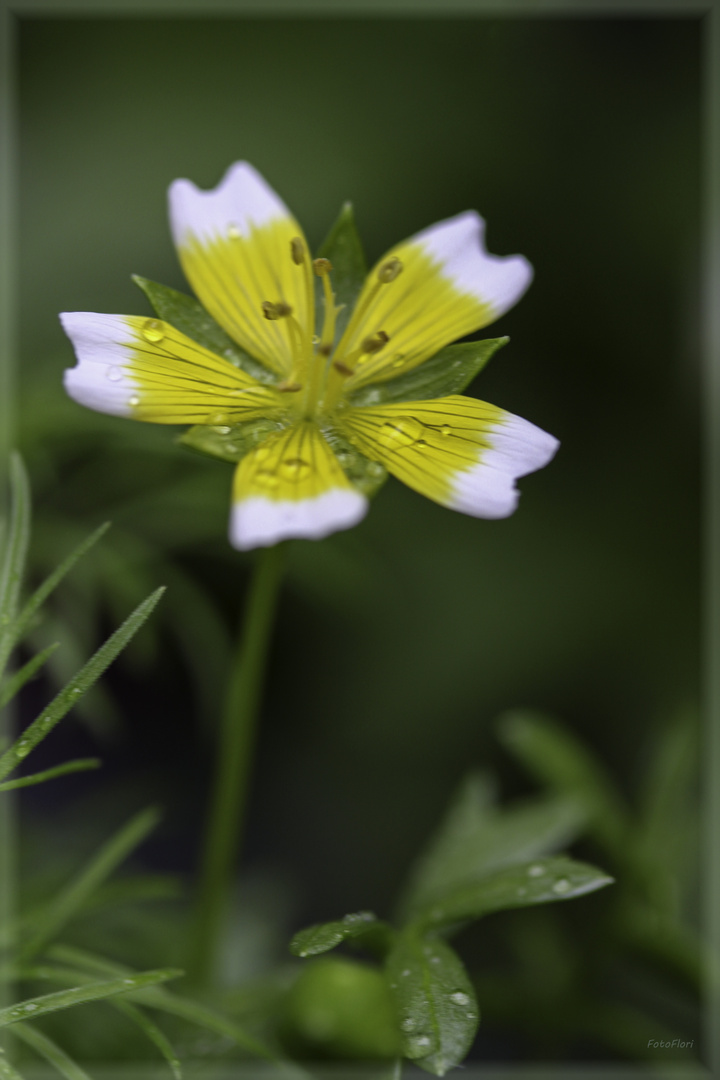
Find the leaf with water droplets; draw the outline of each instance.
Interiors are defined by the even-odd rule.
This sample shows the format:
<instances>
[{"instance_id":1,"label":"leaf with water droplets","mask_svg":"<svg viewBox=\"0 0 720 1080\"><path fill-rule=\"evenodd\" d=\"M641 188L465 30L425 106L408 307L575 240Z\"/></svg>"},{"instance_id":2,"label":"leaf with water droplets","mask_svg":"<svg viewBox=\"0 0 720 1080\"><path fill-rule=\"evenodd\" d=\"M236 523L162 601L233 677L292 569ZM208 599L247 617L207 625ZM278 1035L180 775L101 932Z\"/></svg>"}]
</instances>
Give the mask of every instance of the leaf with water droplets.
<instances>
[{"instance_id":1,"label":"leaf with water droplets","mask_svg":"<svg viewBox=\"0 0 720 1080\"><path fill-rule=\"evenodd\" d=\"M338 217L318 252L319 257L328 259L332 263L331 281L336 303L341 309L336 317L335 336L336 342L340 338L362 289L367 273L367 269L361 242L355 226L352 204L348 202L343 205ZM321 280L317 277L315 282L316 300L316 310L323 311L324 300Z\"/></svg>"},{"instance_id":2,"label":"leaf with water droplets","mask_svg":"<svg viewBox=\"0 0 720 1080\"><path fill-rule=\"evenodd\" d=\"M247 454L271 435L281 430L283 425L270 419L260 418L229 425L210 425L206 424L194 425L176 439L178 444L204 455L208 455L232 463L238 463Z\"/></svg>"},{"instance_id":3,"label":"leaf with water droplets","mask_svg":"<svg viewBox=\"0 0 720 1080\"><path fill-rule=\"evenodd\" d=\"M575 839L585 819L578 802L565 798L536 798L503 808L496 808L491 801L489 780L473 773L464 781L443 822L414 867L402 907L407 917L417 917L462 886L470 885L505 867L525 862L563 847Z\"/></svg>"},{"instance_id":4,"label":"leaf with water droplets","mask_svg":"<svg viewBox=\"0 0 720 1080\"><path fill-rule=\"evenodd\" d=\"M343 919L311 926L295 934L290 944L290 951L295 955L303 958L320 954L329 951L345 941L352 939L367 939L369 946L373 949L387 943L392 931L388 925L380 920L371 912L363 911L345 915Z\"/></svg>"},{"instance_id":5,"label":"leaf with water droplets","mask_svg":"<svg viewBox=\"0 0 720 1080\"><path fill-rule=\"evenodd\" d=\"M413 923L417 931L437 930L447 926L482 917L496 911L576 898L611 884L614 879L594 866L563 856L557 856L537 860L508 868L474 883L466 884L447 894L429 909L422 912Z\"/></svg>"},{"instance_id":6,"label":"leaf with water droplets","mask_svg":"<svg viewBox=\"0 0 720 1080\"><path fill-rule=\"evenodd\" d=\"M219 325L197 300L171 288L134 274L131 279L145 294L159 318L170 324L196 342L231 363L262 383L273 383L277 381L276 375L242 349Z\"/></svg>"},{"instance_id":7,"label":"leaf with water droplets","mask_svg":"<svg viewBox=\"0 0 720 1080\"><path fill-rule=\"evenodd\" d=\"M403 1054L425 1070L440 1076L461 1062L471 1046L479 1022L479 1012L473 988L461 960L447 943L436 937L424 938L410 930L399 935L387 961L386 974L398 1014L403 1041Z\"/></svg>"},{"instance_id":8,"label":"leaf with water droplets","mask_svg":"<svg viewBox=\"0 0 720 1080\"><path fill-rule=\"evenodd\" d=\"M353 406L373 405L383 403L433 399L461 393L482 369L496 351L509 341L508 337L448 346L407 373L382 382L371 383L350 395L350 401Z\"/></svg>"},{"instance_id":9,"label":"leaf with water droplets","mask_svg":"<svg viewBox=\"0 0 720 1080\"><path fill-rule=\"evenodd\" d=\"M388 478L388 472L382 464L371 460L354 447L341 436L334 427L324 424L322 430L325 438L333 450L345 474L354 486L368 498L375 496Z\"/></svg>"},{"instance_id":10,"label":"leaf with water droplets","mask_svg":"<svg viewBox=\"0 0 720 1080\"><path fill-rule=\"evenodd\" d=\"M26 472L20 454L13 453L10 460L10 471L11 503L9 524L4 540L0 565L0 679L3 673L14 642L12 631L12 626L16 616L30 533L30 491Z\"/></svg>"}]
</instances>

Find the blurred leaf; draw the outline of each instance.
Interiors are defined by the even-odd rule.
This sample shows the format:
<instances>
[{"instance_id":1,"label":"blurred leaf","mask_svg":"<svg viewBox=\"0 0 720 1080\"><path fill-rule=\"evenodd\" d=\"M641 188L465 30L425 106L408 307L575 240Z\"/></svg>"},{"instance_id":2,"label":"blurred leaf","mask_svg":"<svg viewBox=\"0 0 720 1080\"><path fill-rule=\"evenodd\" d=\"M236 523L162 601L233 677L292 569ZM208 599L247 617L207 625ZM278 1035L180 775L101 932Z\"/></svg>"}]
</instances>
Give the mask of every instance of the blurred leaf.
<instances>
[{"instance_id":1,"label":"blurred leaf","mask_svg":"<svg viewBox=\"0 0 720 1080\"><path fill-rule=\"evenodd\" d=\"M368 406L386 402L396 402L432 399L462 392L482 369L496 351L509 341L508 336L446 347L411 371L384 382L374 382L356 391L348 397L353 406Z\"/></svg>"},{"instance_id":2,"label":"blurred leaf","mask_svg":"<svg viewBox=\"0 0 720 1080\"><path fill-rule=\"evenodd\" d=\"M90 1080L89 1076L65 1051L46 1035L38 1029L28 1023L18 1023L13 1029L13 1033L22 1041L33 1048L39 1055L43 1057L67 1080Z\"/></svg>"},{"instance_id":3,"label":"blurred leaf","mask_svg":"<svg viewBox=\"0 0 720 1080\"><path fill-rule=\"evenodd\" d=\"M472 1043L479 1022L479 1012L473 988L463 965L456 953L448 944L437 938L424 939L412 931L405 931L398 938L387 960L387 978L397 1009L404 1045L403 1054L428 1071L441 1076L464 1059Z\"/></svg>"},{"instance_id":4,"label":"blurred leaf","mask_svg":"<svg viewBox=\"0 0 720 1080\"><path fill-rule=\"evenodd\" d=\"M0 708L4 707L38 671L59 646L59 642L54 642L33 657L2 685L0 692Z\"/></svg>"},{"instance_id":5,"label":"blurred leaf","mask_svg":"<svg viewBox=\"0 0 720 1080\"><path fill-rule=\"evenodd\" d=\"M0 758L0 781L10 773L71 709L75 703L96 681L132 638L152 612L164 591L162 586L140 604L126 620L97 651L76 675L70 684L64 688Z\"/></svg>"},{"instance_id":6,"label":"blurred leaf","mask_svg":"<svg viewBox=\"0 0 720 1080\"><path fill-rule=\"evenodd\" d=\"M338 217L325 240L318 251L318 257L328 258L332 265L331 281L337 307L343 305L336 317L336 343L340 339L362 289L367 273L366 262L361 242L355 226L353 208L351 202L345 202ZM324 295L320 279L315 279L316 312L324 311Z\"/></svg>"},{"instance_id":7,"label":"blurred leaf","mask_svg":"<svg viewBox=\"0 0 720 1080\"><path fill-rule=\"evenodd\" d=\"M588 827L606 847L622 857L629 823L627 811L614 785L603 767L569 730L551 718L528 711L512 711L503 715L497 722L498 735L503 744L539 779L561 793L574 797L587 811Z\"/></svg>"},{"instance_id":8,"label":"blurred leaf","mask_svg":"<svg viewBox=\"0 0 720 1080\"><path fill-rule=\"evenodd\" d=\"M69 774L99 768L101 764L100 760L96 758L76 759L37 773L14 780L0 783L0 791L4 791L31 786Z\"/></svg>"},{"instance_id":9,"label":"blurred leaf","mask_svg":"<svg viewBox=\"0 0 720 1080\"><path fill-rule=\"evenodd\" d=\"M20 454L12 453L10 460L9 473L11 493L10 521L4 538L2 560L0 564L0 676L1 680L13 643L13 624L16 616L30 532L31 496L26 472Z\"/></svg>"},{"instance_id":10,"label":"blurred leaf","mask_svg":"<svg viewBox=\"0 0 720 1080\"><path fill-rule=\"evenodd\" d=\"M121 994L146 990L158 983L182 976L183 972L177 969L161 969L157 970L135 973L131 976L90 984L31 998L7 1008L0 1010L0 1028L25 1020L30 1016L34 1018L63 1009Z\"/></svg>"},{"instance_id":11,"label":"blurred leaf","mask_svg":"<svg viewBox=\"0 0 720 1080\"><path fill-rule=\"evenodd\" d=\"M368 498L373 497L384 484L388 477L387 471L383 465L368 458L354 447L331 425L323 425L323 435L334 451L343 470L352 483Z\"/></svg>"},{"instance_id":12,"label":"blurred leaf","mask_svg":"<svg viewBox=\"0 0 720 1080\"><path fill-rule=\"evenodd\" d=\"M132 275L132 279L146 295L158 317L167 322L196 342L263 383L277 382L276 376L257 360L240 347L220 326L196 299L166 286L153 282L138 275Z\"/></svg>"},{"instance_id":13,"label":"blurred leaf","mask_svg":"<svg viewBox=\"0 0 720 1080\"><path fill-rule=\"evenodd\" d=\"M481 776L471 775L464 782L444 821L413 869L403 906L404 912L412 917L457 888L484 878L501 868L524 862L564 846L576 837L584 821L584 815L576 800L553 798L535 800L499 810L491 805L488 781Z\"/></svg>"},{"instance_id":14,"label":"blurred leaf","mask_svg":"<svg viewBox=\"0 0 720 1080\"><path fill-rule=\"evenodd\" d=\"M222 426L204 425L194 425L176 439L178 444L196 452L218 458L226 462L237 463L248 453L272 434L282 429L284 425L270 419L261 418Z\"/></svg>"},{"instance_id":15,"label":"blurred leaf","mask_svg":"<svg viewBox=\"0 0 720 1080\"><path fill-rule=\"evenodd\" d=\"M422 912L414 922L415 929L437 929L468 920L479 918L495 911L575 898L613 883L614 879L595 867L566 857L562 856L536 860L527 864L512 867L477 882L449 890L428 909Z\"/></svg>"},{"instance_id":16,"label":"blurred leaf","mask_svg":"<svg viewBox=\"0 0 720 1080\"><path fill-rule=\"evenodd\" d=\"M122 998L118 998L111 1002L113 1006L125 1015L140 1028L150 1041L155 1045L167 1062L176 1080L181 1080L182 1076L181 1065L168 1039L159 1027L140 1009Z\"/></svg>"},{"instance_id":17,"label":"blurred leaf","mask_svg":"<svg viewBox=\"0 0 720 1080\"><path fill-rule=\"evenodd\" d=\"M5 1050L0 1046L0 1080L24 1080L21 1074L15 1070L5 1056Z\"/></svg>"},{"instance_id":18,"label":"blurred leaf","mask_svg":"<svg viewBox=\"0 0 720 1080\"><path fill-rule=\"evenodd\" d=\"M12 628L12 639L14 644L21 640L37 611L48 597L80 558L95 545L108 529L111 523L107 522L100 526L80 543L59 565L34 592L23 607Z\"/></svg>"},{"instance_id":19,"label":"blurred leaf","mask_svg":"<svg viewBox=\"0 0 720 1080\"><path fill-rule=\"evenodd\" d=\"M78 914L94 891L143 840L158 823L159 813L154 809L148 809L137 814L101 847L99 851L77 877L55 896L35 918L31 939L21 948L20 956L24 961L38 951L61 927Z\"/></svg>"},{"instance_id":20,"label":"blurred leaf","mask_svg":"<svg viewBox=\"0 0 720 1080\"><path fill-rule=\"evenodd\" d=\"M346 915L340 920L314 925L295 934L290 944L290 952L299 957L308 957L329 951L348 939L361 939L367 935L376 936L379 930L386 939L392 932L387 923L381 921L371 912L359 912Z\"/></svg>"}]
</instances>

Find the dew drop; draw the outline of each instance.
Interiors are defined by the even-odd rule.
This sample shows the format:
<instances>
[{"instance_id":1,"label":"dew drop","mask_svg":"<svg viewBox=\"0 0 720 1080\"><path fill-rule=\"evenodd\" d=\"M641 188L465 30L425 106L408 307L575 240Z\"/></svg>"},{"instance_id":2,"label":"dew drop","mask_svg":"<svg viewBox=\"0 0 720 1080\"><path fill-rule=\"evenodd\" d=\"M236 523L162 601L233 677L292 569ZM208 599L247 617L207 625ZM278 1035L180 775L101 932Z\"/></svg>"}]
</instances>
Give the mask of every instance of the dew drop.
<instances>
[{"instance_id":1,"label":"dew drop","mask_svg":"<svg viewBox=\"0 0 720 1080\"><path fill-rule=\"evenodd\" d=\"M461 991L457 991L450 994L450 1000L456 1004L465 1006L469 1004L471 999L467 993Z\"/></svg>"},{"instance_id":2,"label":"dew drop","mask_svg":"<svg viewBox=\"0 0 720 1080\"><path fill-rule=\"evenodd\" d=\"M415 1040L417 1047L426 1047L430 1045L430 1039L426 1036L420 1036Z\"/></svg>"},{"instance_id":3,"label":"dew drop","mask_svg":"<svg viewBox=\"0 0 720 1080\"><path fill-rule=\"evenodd\" d=\"M470 1020L476 1020L476 1016L473 1012L469 1012L465 1014L466 1018Z\"/></svg>"},{"instance_id":4,"label":"dew drop","mask_svg":"<svg viewBox=\"0 0 720 1080\"><path fill-rule=\"evenodd\" d=\"M128 405L132 407L137 407L140 403L140 398L137 396L132 396L128 401Z\"/></svg>"},{"instance_id":5,"label":"dew drop","mask_svg":"<svg viewBox=\"0 0 720 1080\"><path fill-rule=\"evenodd\" d=\"M436 956L432 956L434 957L431 957L431 963L435 964L439 964L441 961L440 957Z\"/></svg>"},{"instance_id":6,"label":"dew drop","mask_svg":"<svg viewBox=\"0 0 720 1080\"><path fill-rule=\"evenodd\" d=\"M16 744L15 751L16 757L21 758L25 757L29 752L30 748L26 740L22 740Z\"/></svg>"},{"instance_id":7,"label":"dew drop","mask_svg":"<svg viewBox=\"0 0 720 1080\"><path fill-rule=\"evenodd\" d=\"M131 986L137 985L135 979L131 978L125 978L123 981L124 985Z\"/></svg>"},{"instance_id":8,"label":"dew drop","mask_svg":"<svg viewBox=\"0 0 720 1080\"><path fill-rule=\"evenodd\" d=\"M545 872L545 868L540 865L534 865L529 868L527 872L529 877L537 877L543 875Z\"/></svg>"},{"instance_id":9,"label":"dew drop","mask_svg":"<svg viewBox=\"0 0 720 1080\"><path fill-rule=\"evenodd\" d=\"M312 466L306 461L300 458L288 458L282 461L280 468L285 479L295 482L300 482L309 476L312 471Z\"/></svg>"},{"instance_id":10,"label":"dew drop","mask_svg":"<svg viewBox=\"0 0 720 1080\"><path fill-rule=\"evenodd\" d=\"M408 1031L412 1030L415 1025L415 1021L412 1017L408 1017L401 1022L401 1026L403 1030Z\"/></svg>"},{"instance_id":11,"label":"dew drop","mask_svg":"<svg viewBox=\"0 0 720 1080\"><path fill-rule=\"evenodd\" d=\"M449 436L452 432L450 426L444 423L440 428L440 432L443 437Z\"/></svg>"},{"instance_id":12,"label":"dew drop","mask_svg":"<svg viewBox=\"0 0 720 1080\"><path fill-rule=\"evenodd\" d=\"M165 332L161 322L154 319L147 319L143 325L142 330L143 337L150 343L158 343L164 338Z\"/></svg>"},{"instance_id":13,"label":"dew drop","mask_svg":"<svg viewBox=\"0 0 720 1080\"><path fill-rule=\"evenodd\" d=\"M212 428L217 433L223 435L229 434L231 430L230 426L223 425L217 426L217 425Z\"/></svg>"},{"instance_id":14,"label":"dew drop","mask_svg":"<svg viewBox=\"0 0 720 1080\"><path fill-rule=\"evenodd\" d=\"M35 1003L29 1002L24 1007L24 1011L27 1013L35 1011L39 1006Z\"/></svg>"},{"instance_id":15,"label":"dew drop","mask_svg":"<svg viewBox=\"0 0 720 1080\"><path fill-rule=\"evenodd\" d=\"M421 437L424 431L424 426L417 420L411 417L399 417L383 424L378 433L378 441L382 446L392 449L414 445Z\"/></svg>"},{"instance_id":16,"label":"dew drop","mask_svg":"<svg viewBox=\"0 0 720 1080\"><path fill-rule=\"evenodd\" d=\"M378 478L384 474L384 467L380 463L372 462L367 467L368 476L369 475L373 477Z\"/></svg>"},{"instance_id":17,"label":"dew drop","mask_svg":"<svg viewBox=\"0 0 720 1080\"><path fill-rule=\"evenodd\" d=\"M419 439L416 444L417 448L422 449L427 448L427 444L426 440L422 439Z\"/></svg>"},{"instance_id":18,"label":"dew drop","mask_svg":"<svg viewBox=\"0 0 720 1080\"><path fill-rule=\"evenodd\" d=\"M256 482L260 486L270 490L275 489L278 485L279 481L278 477L274 471L270 469L262 469L257 471L256 476Z\"/></svg>"},{"instance_id":19,"label":"dew drop","mask_svg":"<svg viewBox=\"0 0 720 1080\"><path fill-rule=\"evenodd\" d=\"M231 223L228 227L227 231L227 235L230 240L236 240L240 239L242 234L240 230L236 223Z\"/></svg>"},{"instance_id":20,"label":"dew drop","mask_svg":"<svg viewBox=\"0 0 720 1080\"><path fill-rule=\"evenodd\" d=\"M406 969L401 972L401 977L406 977L410 975L410 969Z\"/></svg>"},{"instance_id":21,"label":"dew drop","mask_svg":"<svg viewBox=\"0 0 720 1080\"><path fill-rule=\"evenodd\" d=\"M553 884L552 888L555 893L562 894L568 892L572 887L570 882L566 879L560 879Z\"/></svg>"},{"instance_id":22,"label":"dew drop","mask_svg":"<svg viewBox=\"0 0 720 1080\"><path fill-rule=\"evenodd\" d=\"M227 422L227 416L223 413L216 413L210 415L207 422L212 426L224 426Z\"/></svg>"},{"instance_id":23,"label":"dew drop","mask_svg":"<svg viewBox=\"0 0 720 1080\"><path fill-rule=\"evenodd\" d=\"M79 687L73 687L71 692L76 695L82 693L82 689Z\"/></svg>"},{"instance_id":24,"label":"dew drop","mask_svg":"<svg viewBox=\"0 0 720 1080\"><path fill-rule=\"evenodd\" d=\"M405 363L405 356L400 355L393 361L393 367L396 368L402 367Z\"/></svg>"},{"instance_id":25,"label":"dew drop","mask_svg":"<svg viewBox=\"0 0 720 1080\"><path fill-rule=\"evenodd\" d=\"M114 365L107 368L106 372L106 376L110 381L115 382L119 382L123 377L123 373L120 367Z\"/></svg>"}]
</instances>

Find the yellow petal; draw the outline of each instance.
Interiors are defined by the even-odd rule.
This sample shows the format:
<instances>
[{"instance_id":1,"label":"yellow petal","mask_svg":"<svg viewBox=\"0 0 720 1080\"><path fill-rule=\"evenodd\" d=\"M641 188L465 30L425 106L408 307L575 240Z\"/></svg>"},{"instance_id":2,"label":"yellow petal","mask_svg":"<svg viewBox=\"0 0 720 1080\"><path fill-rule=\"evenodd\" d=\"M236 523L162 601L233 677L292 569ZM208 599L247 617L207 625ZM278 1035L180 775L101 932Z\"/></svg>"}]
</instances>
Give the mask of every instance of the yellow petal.
<instances>
[{"instance_id":1,"label":"yellow petal","mask_svg":"<svg viewBox=\"0 0 720 1080\"><path fill-rule=\"evenodd\" d=\"M289 377L298 363L298 336L308 350L314 329L314 304L310 262L302 231L279 197L249 163L239 162L230 168L217 188L203 192L187 179L176 180L169 189L170 218L174 239L185 275L202 304L236 342L277 374ZM271 321L263 316L263 303L290 305L297 326L288 318ZM303 262L297 263L291 253L291 242L299 240L304 254Z\"/></svg>"},{"instance_id":2,"label":"yellow petal","mask_svg":"<svg viewBox=\"0 0 720 1080\"><path fill-rule=\"evenodd\" d=\"M313 421L305 420L271 437L240 461L235 474L230 537L232 545L242 550L270 545L289 538L317 539L356 524L367 512L367 500L349 482L330 447Z\"/></svg>"},{"instance_id":3,"label":"yellow petal","mask_svg":"<svg viewBox=\"0 0 720 1080\"><path fill-rule=\"evenodd\" d=\"M487 325L514 304L530 284L533 269L522 256L497 257L488 254L483 247L484 222L475 212L469 211L431 227L393 248L371 271L343 337L335 352L335 360L344 363L349 356L355 374L347 379L345 387L349 391L371 382L388 379L410 370L450 343ZM389 339L383 347L357 357L365 342L375 339L381 331ZM382 283L383 276L391 279Z\"/></svg>"},{"instance_id":4,"label":"yellow petal","mask_svg":"<svg viewBox=\"0 0 720 1080\"><path fill-rule=\"evenodd\" d=\"M338 415L339 425L348 439L368 457L383 464L392 474L415 490L442 505L477 517L500 518L510 515L516 507L519 495L514 482L516 478L540 468L549 462L559 445L556 439L529 422L487 403L461 396L451 396L434 400L391 404L370 408L354 408Z\"/></svg>"},{"instance_id":5,"label":"yellow petal","mask_svg":"<svg viewBox=\"0 0 720 1080\"><path fill-rule=\"evenodd\" d=\"M204 348L170 325L158 319L82 312L61 314L62 325L73 343L78 360L77 367L65 371L65 387L72 398L82 404L102 412L156 423L221 425L259 416L283 415L286 405L280 395L270 387L263 386L229 362Z\"/></svg>"}]
</instances>

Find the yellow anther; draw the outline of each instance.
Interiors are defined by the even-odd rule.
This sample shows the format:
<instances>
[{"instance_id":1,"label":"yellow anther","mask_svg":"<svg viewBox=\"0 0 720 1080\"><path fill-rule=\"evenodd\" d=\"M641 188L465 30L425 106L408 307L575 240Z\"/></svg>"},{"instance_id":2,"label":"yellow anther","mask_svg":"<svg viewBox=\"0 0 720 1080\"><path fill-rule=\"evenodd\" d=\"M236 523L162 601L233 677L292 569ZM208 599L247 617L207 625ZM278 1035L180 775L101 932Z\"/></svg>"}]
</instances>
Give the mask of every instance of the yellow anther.
<instances>
[{"instance_id":1,"label":"yellow anther","mask_svg":"<svg viewBox=\"0 0 720 1080\"><path fill-rule=\"evenodd\" d=\"M351 368L341 361L334 361L332 366L342 375L347 377L353 375L353 370Z\"/></svg>"},{"instance_id":2,"label":"yellow anther","mask_svg":"<svg viewBox=\"0 0 720 1080\"><path fill-rule=\"evenodd\" d=\"M313 268L316 276L323 278L333 269L331 262L325 258L318 258L313 261Z\"/></svg>"},{"instance_id":3,"label":"yellow anther","mask_svg":"<svg viewBox=\"0 0 720 1080\"><path fill-rule=\"evenodd\" d=\"M299 237L295 237L290 241L291 257L293 262L297 265L301 265L304 263L305 255L305 246L303 240Z\"/></svg>"},{"instance_id":4,"label":"yellow anther","mask_svg":"<svg viewBox=\"0 0 720 1080\"><path fill-rule=\"evenodd\" d=\"M289 393L294 393L300 391L302 388L302 384L298 382L293 382L286 380L276 385L276 389L280 392Z\"/></svg>"},{"instance_id":5,"label":"yellow anther","mask_svg":"<svg viewBox=\"0 0 720 1080\"><path fill-rule=\"evenodd\" d=\"M377 278L382 284L389 283L395 280L403 270L403 265L400 259L394 256L380 265L377 272Z\"/></svg>"},{"instance_id":6,"label":"yellow anther","mask_svg":"<svg viewBox=\"0 0 720 1080\"><path fill-rule=\"evenodd\" d=\"M274 321L291 316L293 308L282 300L275 303L269 301L265 301L261 304L264 317L270 321Z\"/></svg>"},{"instance_id":7,"label":"yellow anther","mask_svg":"<svg viewBox=\"0 0 720 1080\"><path fill-rule=\"evenodd\" d=\"M362 353L369 354L379 351L385 346L390 339L388 334L381 330L374 335L370 336L363 340L361 347Z\"/></svg>"}]
</instances>

